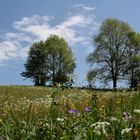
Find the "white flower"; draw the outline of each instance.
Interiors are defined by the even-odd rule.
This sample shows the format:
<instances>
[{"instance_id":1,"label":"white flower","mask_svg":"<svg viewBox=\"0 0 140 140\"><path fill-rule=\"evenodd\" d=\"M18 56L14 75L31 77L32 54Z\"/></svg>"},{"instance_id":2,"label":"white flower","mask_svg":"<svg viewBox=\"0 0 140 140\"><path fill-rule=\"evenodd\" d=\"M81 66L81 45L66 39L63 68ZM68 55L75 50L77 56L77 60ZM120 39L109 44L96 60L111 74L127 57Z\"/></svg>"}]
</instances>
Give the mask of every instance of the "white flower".
<instances>
[{"instance_id":1,"label":"white flower","mask_svg":"<svg viewBox=\"0 0 140 140\"><path fill-rule=\"evenodd\" d=\"M65 120L62 118L57 118L56 120L60 122L63 122Z\"/></svg>"},{"instance_id":2,"label":"white flower","mask_svg":"<svg viewBox=\"0 0 140 140\"><path fill-rule=\"evenodd\" d=\"M112 117L111 116L110 121L117 121L118 119L114 117Z\"/></svg>"},{"instance_id":3,"label":"white flower","mask_svg":"<svg viewBox=\"0 0 140 140\"><path fill-rule=\"evenodd\" d=\"M124 133L128 133L133 129L131 128L124 128L126 129L122 129L121 134L122 135L126 134Z\"/></svg>"},{"instance_id":4,"label":"white flower","mask_svg":"<svg viewBox=\"0 0 140 140\"><path fill-rule=\"evenodd\" d=\"M106 134L107 136L106 127L110 126L110 123L106 122L97 122L91 125L91 127L94 127L94 130L97 135L100 135L102 132L105 136Z\"/></svg>"},{"instance_id":5,"label":"white flower","mask_svg":"<svg viewBox=\"0 0 140 140\"><path fill-rule=\"evenodd\" d=\"M110 125L110 123L106 122L97 122L95 123L91 126L96 126L97 125L101 126Z\"/></svg>"},{"instance_id":6,"label":"white flower","mask_svg":"<svg viewBox=\"0 0 140 140\"><path fill-rule=\"evenodd\" d=\"M140 114L140 110L134 110L134 113L139 114Z\"/></svg>"}]
</instances>

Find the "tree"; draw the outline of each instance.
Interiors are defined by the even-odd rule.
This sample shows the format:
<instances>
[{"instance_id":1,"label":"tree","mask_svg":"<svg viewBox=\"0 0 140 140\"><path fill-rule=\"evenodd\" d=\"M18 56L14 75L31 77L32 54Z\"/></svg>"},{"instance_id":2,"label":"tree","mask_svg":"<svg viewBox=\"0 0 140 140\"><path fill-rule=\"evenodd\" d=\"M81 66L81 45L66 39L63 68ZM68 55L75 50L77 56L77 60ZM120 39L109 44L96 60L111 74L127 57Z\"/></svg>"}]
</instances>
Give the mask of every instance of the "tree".
<instances>
[{"instance_id":1,"label":"tree","mask_svg":"<svg viewBox=\"0 0 140 140\"><path fill-rule=\"evenodd\" d=\"M51 35L47 40L45 43L45 44L47 51L46 63L47 65L47 72L53 85L55 85L55 83L61 83L61 84L69 82L70 77L73 72L76 65L75 62L71 49L68 47L68 43L62 38L59 37L55 35Z\"/></svg>"},{"instance_id":2,"label":"tree","mask_svg":"<svg viewBox=\"0 0 140 140\"><path fill-rule=\"evenodd\" d=\"M94 69L90 70L87 74L87 79L89 87L90 88L92 88L96 86L94 85L96 81L98 72L98 70Z\"/></svg>"},{"instance_id":3,"label":"tree","mask_svg":"<svg viewBox=\"0 0 140 140\"><path fill-rule=\"evenodd\" d=\"M128 52L127 50L128 54L127 52L128 56L128 61L127 61L128 63L126 68L126 72L125 72L128 77L128 79L130 86L131 89L136 87L137 83L140 79L139 76L140 78L140 55L139 57L140 53L140 35L137 33L133 31L134 32L129 32L128 35L128 42L127 40L126 44L128 47Z\"/></svg>"},{"instance_id":4,"label":"tree","mask_svg":"<svg viewBox=\"0 0 140 140\"><path fill-rule=\"evenodd\" d=\"M29 51L27 60L25 64L25 71L21 73L22 76L27 78L31 78L35 84L35 85L39 85L44 86L46 82L51 83L54 85L56 84L54 83L61 83L63 84L69 82L69 75L70 77L73 72L75 67L75 61L71 50L68 46L68 44L64 39L59 37L56 35L51 35L45 42L41 41L33 44L30 49Z\"/></svg>"},{"instance_id":5,"label":"tree","mask_svg":"<svg viewBox=\"0 0 140 140\"><path fill-rule=\"evenodd\" d=\"M41 42L37 42L32 45L28 53L28 57L26 63L24 64L25 68L25 71L21 73L22 76L28 78L32 79L35 85L40 86L44 86L46 81L48 80L46 69L47 69L46 64L46 49L43 41L39 41Z\"/></svg>"},{"instance_id":6,"label":"tree","mask_svg":"<svg viewBox=\"0 0 140 140\"><path fill-rule=\"evenodd\" d=\"M95 48L94 52L90 53L86 61L96 67L97 70L98 68L98 72L96 76L105 82L112 80L114 91L117 87L117 81L122 78L123 74L124 74L125 66L127 62L126 56L127 54L127 49L126 42L128 38L127 35L132 29L131 28L128 24L122 21L116 19L110 18L109 18L105 20L100 27L99 32L95 38L93 39L95 43L96 48Z\"/></svg>"}]
</instances>

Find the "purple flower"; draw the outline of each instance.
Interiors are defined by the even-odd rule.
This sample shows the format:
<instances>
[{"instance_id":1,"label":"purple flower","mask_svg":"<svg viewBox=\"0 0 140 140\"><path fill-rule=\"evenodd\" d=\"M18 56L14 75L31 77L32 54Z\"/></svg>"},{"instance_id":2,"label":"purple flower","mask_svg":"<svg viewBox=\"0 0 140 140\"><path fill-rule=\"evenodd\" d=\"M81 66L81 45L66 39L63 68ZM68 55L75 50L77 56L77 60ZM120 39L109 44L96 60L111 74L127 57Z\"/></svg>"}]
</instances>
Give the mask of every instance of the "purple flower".
<instances>
[{"instance_id":1,"label":"purple flower","mask_svg":"<svg viewBox=\"0 0 140 140\"><path fill-rule=\"evenodd\" d=\"M89 107L85 107L85 109L84 110L88 112L91 112L93 110Z\"/></svg>"},{"instance_id":2,"label":"purple flower","mask_svg":"<svg viewBox=\"0 0 140 140\"><path fill-rule=\"evenodd\" d=\"M124 111L122 115L124 120L131 120L133 117L130 113L126 112L125 113Z\"/></svg>"},{"instance_id":3,"label":"purple flower","mask_svg":"<svg viewBox=\"0 0 140 140\"><path fill-rule=\"evenodd\" d=\"M123 117L127 117L128 116L128 112L123 112Z\"/></svg>"},{"instance_id":4,"label":"purple flower","mask_svg":"<svg viewBox=\"0 0 140 140\"><path fill-rule=\"evenodd\" d=\"M77 114L78 112L78 111L74 109L70 109L68 112L72 114Z\"/></svg>"}]
</instances>

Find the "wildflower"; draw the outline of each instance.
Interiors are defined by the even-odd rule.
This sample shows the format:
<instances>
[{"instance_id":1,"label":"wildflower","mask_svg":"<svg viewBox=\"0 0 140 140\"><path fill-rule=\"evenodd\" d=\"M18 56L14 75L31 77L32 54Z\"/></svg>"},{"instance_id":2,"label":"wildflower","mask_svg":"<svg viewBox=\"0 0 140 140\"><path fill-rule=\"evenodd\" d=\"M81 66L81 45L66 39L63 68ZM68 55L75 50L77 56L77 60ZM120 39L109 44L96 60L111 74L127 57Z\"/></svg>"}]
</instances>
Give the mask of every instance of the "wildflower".
<instances>
[{"instance_id":1,"label":"wildflower","mask_svg":"<svg viewBox=\"0 0 140 140\"><path fill-rule=\"evenodd\" d=\"M118 119L114 117L112 117L111 116L110 121L117 121Z\"/></svg>"},{"instance_id":2,"label":"wildflower","mask_svg":"<svg viewBox=\"0 0 140 140\"><path fill-rule=\"evenodd\" d=\"M63 122L65 120L62 118L57 118L56 120L60 122Z\"/></svg>"},{"instance_id":3,"label":"wildflower","mask_svg":"<svg viewBox=\"0 0 140 140\"><path fill-rule=\"evenodd\" d=\"M134 113L139 114L140 114L140 110L134 110Z\"/></svg>"},{"instance_id":4,"label":"wildflower","mask_svg":"<svg viewBox=\"0 0 140 140\"><path fill-rule=\"evenodd\" d=\"M127 112L123 112L123 117L125 117L129 114Z\"/></svg>"},{"instance_id":5,"label":"wildflower","mask_svg":"<svg viewBox=\"0 0 140 140\"><path fill-rule=\"evenodd\" d=\"M72 114L78 114L78 111L74 109L70 109L68 112Z\"/></svg>"},{"instance_id":6,"label":"wildflower","mask_svg":"<svg viewBox=\"0 0 140 140\"><path fill-rule=\"evenodd\" d=\"M131 132L132 128L124 128L126 129L122 129L121 134L122 135L123 135L127 133Z\"/></svg>"},{"instance_id":7,"label":"wildflower","mask_svg":"<svg viewBox=\"0 0 140 140\"><path fill-rule=\"evenodd\" d=\"M84 111L85 110L87 112L91 112L93 110L89 107L85 107Z\"/></svg>"},{"instance_id":8,"label":"wildflower","mask_svg":"<svg viewBox=\"0 0 140 140\"><path fill-rule=\"evenodd\" d=\"M105 135L107 135L106 128L110 126L110 123L106 122L97 122L91 125L91 127L94 127L94 130L97 135L100 135L101 133Z\"/></svg>"},{"instance_id":9,"label":"wildflower","mask_svg":"<svg viewBox=\"0 0 140 140\"><path fill-rule=\"evenodd\" d=\"M123 112L122 117L123 115L123 118L125 121L130 120L133 118L131 114L127 112Z\"/></svg>"}]
</instances>

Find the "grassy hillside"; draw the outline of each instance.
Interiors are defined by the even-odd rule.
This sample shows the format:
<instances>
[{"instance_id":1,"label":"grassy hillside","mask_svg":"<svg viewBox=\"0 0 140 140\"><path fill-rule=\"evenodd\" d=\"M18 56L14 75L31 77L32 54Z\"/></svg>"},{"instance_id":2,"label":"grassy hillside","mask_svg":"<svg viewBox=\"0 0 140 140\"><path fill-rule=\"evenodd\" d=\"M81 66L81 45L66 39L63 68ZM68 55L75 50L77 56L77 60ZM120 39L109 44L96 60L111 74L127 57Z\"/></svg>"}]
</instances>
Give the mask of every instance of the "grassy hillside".
<instances>
[{"instance_id":1,"label":"grassy hillside","mask_svg":"<svg viewBox=\"0 0 140 140\"><path fill-rule=\"evenodd\" d=\"M139 134L140 132L140 94L136 92L115 92L117 93L109 92L96 92L87 90L71 89L67 89L63 90L59 88L37 87L27 86L0 86L0 136L12 140L76 140L109 140L126 140L138 137L140 138Z\"/></svg>"}]
</instances>

